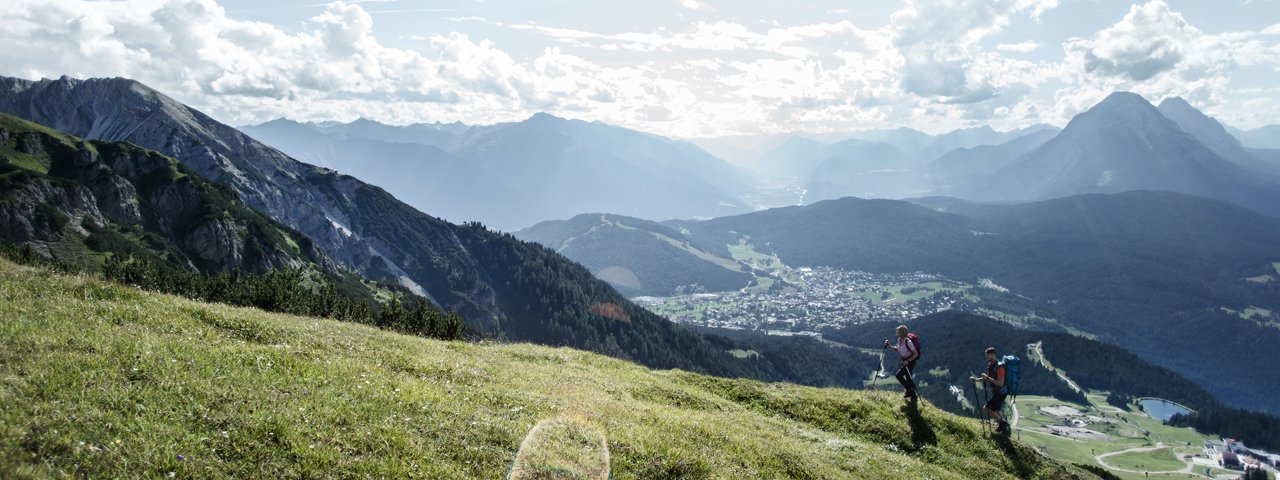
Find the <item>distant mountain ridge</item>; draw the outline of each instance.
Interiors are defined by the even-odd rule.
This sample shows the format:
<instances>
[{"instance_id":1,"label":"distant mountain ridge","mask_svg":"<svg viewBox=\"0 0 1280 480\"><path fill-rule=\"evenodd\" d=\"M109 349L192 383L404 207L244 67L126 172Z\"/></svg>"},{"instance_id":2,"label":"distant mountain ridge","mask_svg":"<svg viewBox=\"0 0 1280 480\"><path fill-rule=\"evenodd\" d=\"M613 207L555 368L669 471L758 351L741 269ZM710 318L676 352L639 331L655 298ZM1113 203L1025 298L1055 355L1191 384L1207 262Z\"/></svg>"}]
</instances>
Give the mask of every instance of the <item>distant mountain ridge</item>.
<instances>
[{"instance_id":1,"label":"distant mountain ridge","mask_svg":"<svg viewBox=\"0 0 1280 480\"><path fill-rule=\"evenodd\" d=\"M1056 136L975 184L960 196L976 200L1021 201L1057 198L1086 193L1111 193L1136 190L1166 190L1227 200L1271 215L1280 215L1280 185L1237 163L1246 159L1228 160L1206 145L1139 95L1122 92L1111 95L1087 111L1077 116ZM1207 138L1207 129L1190 125L1194 120L1182 114L1183 123ZM1227 149L1230 145L1215 143L1216 148ZM1166 109L1184 111L1172 104Z\"/></svg>"},{"instance_id":2,"label":"distant mountain ridge","mask_svg":"<svg viewBox=\"0 0 1280 480\"><path fill-rule=\"evenodd\" d=\"M1259 157L1257 153L1249 150L1218 121L1191 106L1187 101L1179 97L1170 97L1162 101L1157 108L1161 113L1174 122L1183 130L1219 156L1249 170L1269 176L1273 183L1280 184L1280 166Z\"/></svg>"},{"instance_id":3,"label":"distant mountain ridge","mask_svg":"<svg viewBox=\"0 0 1280 480\"><path fill-rule=\"evenodd\" d=\"M1057 132L1061 129L1054 126L1045 124L1035 124L1024 128L1019 128L1006 131L997 131L988 126L957 129L951 132L933 137L930 141L918 154L922 161L932 161L949 152L959 149L999 145L1026 136L1049 131Z\"/></svg>"},{"instance_id":4,"label":"distant mountain ridge","mask_svg":"<svg viewBox=\"0 0 1280 480\"><path fill-rule=\"evenodd\" d=\"M595 122L565 119L540 112L523 121L479 126L448 124L389 126L366 120L325 126L278 120L245 128L248 132L300 158L335 169L381 186L411 205L455 221L478 221L510 231L540 222L599 210L652 219L709 217L752 210L742 199L752 191L753 180L734 166L691 144Z\"/></svg>"},{"instance_id":5,"label":"distant mountain ridge","mask_svg":"<svg viewBox=\"0 0 1280 480\"><path fill-rule=\"evenodd\" d=\"M1247 148L1274 149L1280 149L1280 125L1269 125L1250 130L1243 130L1231 127L1227 127L1228 131L1234 136Z\"/></svg>"},{"instance_id":6,"label":"distant mountain ridge","mask_svg":"<svg viewBox=\"0 0 1280 480\"><path fill-rule=\"evenodd\" d=\"M950 193L957 187L977 181L990 175L1019 157L1033 150L1057 135L1059 131L1056 127L1037 131L997 145L983 145L974 147L954 149L933 161L926 167L930 176L935 179L935 187L939 192Z\"/></svg>"},{"instance_id":7,"label":"distant mountain ridge","mask_svg":"<svg viewBox=\"0 0 1280 480\"><path fill-rule=\"evenodd\" d=\"M935 136L908 128L842 133L775 135L749 165L766 178L791 179L804 193L799 199L807 203L849 196L868 198L910 198L933 195L951 196L973 200L1009 202L1035 201L1089 193L1112 193L1136 190L1165 190L1223 199L1273 216L1280 212L1280 138L1280 129L1265 127L1247 132L1227 127L1178 97L1165 98L1158 108L1137 94L1117 91L1072 120L1065 129L1042 124L1001 132L986 126L963 128ZM753 157L737 149L722 150L743 159Z\"/></svg>"},{"instance_id":8,"label":"distant mountain ridge","mask_svg":"<svg viewBox=\"0 0 1280 480\"><path fill-rule=\"evenodd\" d=\"M761 154L753 167L766 177L796 178L807 191L805 201L812 202L849 196L868 198L906 198L941 192L949 192L953 183L968 181L993 167L985 166L993 162L1001 166L1008 161L1009 151L1026 152L1017 145L1037 144L1058 131L1057 127L1039 124L1022 129L999 132L988 126L959 129L941 135L931 136L913 129L876 130L844 134L845 139L831 143L800 135L793 136L784 143ZM1003 150L996 148L1006 143L1011 145ZM954 158L944 161L940 160L949 156Z\"/></svg>"}]
</instances>

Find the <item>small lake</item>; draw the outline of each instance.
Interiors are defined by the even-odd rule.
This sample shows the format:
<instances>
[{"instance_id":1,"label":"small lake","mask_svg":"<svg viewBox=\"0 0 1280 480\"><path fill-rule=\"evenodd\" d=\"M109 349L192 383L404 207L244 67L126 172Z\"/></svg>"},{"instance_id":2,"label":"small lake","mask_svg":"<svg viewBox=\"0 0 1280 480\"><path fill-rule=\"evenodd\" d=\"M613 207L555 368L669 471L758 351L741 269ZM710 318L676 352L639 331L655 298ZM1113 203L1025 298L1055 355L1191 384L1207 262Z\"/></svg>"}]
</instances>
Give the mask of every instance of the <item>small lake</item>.
<instances>
[{"instance_id":1,"label":"small lake","mask_svg":"<svg viewBox=\"0 0 1280 480\"><path fill-rule=\"evenodd\" d=\"M1162 399L1152 398L1146 398L1138 401L1144 411L1153 418L1162 421L1167 421L1176 414L1189 414L1191 411L1180 405Z\"/></svg>"}]
</instances>

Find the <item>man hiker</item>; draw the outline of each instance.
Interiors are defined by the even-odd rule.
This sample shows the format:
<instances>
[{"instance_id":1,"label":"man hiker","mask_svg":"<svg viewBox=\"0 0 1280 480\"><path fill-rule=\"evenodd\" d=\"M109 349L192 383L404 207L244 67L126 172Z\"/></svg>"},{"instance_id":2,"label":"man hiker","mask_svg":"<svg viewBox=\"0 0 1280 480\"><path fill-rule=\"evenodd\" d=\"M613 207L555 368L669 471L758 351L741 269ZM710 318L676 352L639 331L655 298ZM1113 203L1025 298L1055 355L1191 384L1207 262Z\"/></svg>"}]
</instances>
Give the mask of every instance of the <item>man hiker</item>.
<instances>
[{"instance_id":1,"label":"man hiker","mask_svg":"<svg viewBox=\"0 0 1280 480\"><path fill-rule=\"evenodd\" d=\"M906 325L901 325L896 328L897 342L896 346L891 344L886 340L883 348L893 348L897 351L900 361L899 367L895 375L900 384L904 387L904 397L913 400L917 398L916 386L912 377L912 372L920 355L918 337L909 334Z\"/></svg>"},{"instance_id":2,"label":"man hiker","mask_svg":"<svg viewBox=\"0 0 1280 480\"><path fill-rule=\"evenodd\" d=\"M992 395L984 407L989 418L994 418L999 422L995 432L999 434L1009 434L1009 425L1005 420L1001 412L1008 390L1004 387L1007 374L1007 369L1005 365L998 362L999 357L994 347L990 347L985 350L985 356L988 364L987 372L978 377L970 377L970 381L981 381L991 386Z\"/></svg>"}]
</instances>

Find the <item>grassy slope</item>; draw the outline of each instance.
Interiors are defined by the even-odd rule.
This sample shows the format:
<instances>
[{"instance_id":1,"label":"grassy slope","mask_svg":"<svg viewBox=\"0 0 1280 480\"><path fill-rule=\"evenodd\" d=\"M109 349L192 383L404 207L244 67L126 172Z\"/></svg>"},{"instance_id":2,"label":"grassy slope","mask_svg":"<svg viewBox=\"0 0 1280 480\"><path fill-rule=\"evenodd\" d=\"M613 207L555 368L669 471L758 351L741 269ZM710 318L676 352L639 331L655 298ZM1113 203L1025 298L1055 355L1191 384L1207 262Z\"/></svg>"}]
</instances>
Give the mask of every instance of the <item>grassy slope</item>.
<instances>
[{"instance_id":1,"label":"grassy slope","mask_svg":"<svg viewBox=\"0 0 1280 480\"><path fill-rule=\"evenodd\" d=\"M894 395L722 379L675 371L651 371L629 363L581 351L524 345L444 342L392 334L359 325L265 313L150 294L85 277L67 277L0 261L0 405L0 477L111 476L248 477L367 477L496 478L505 473L525 433L541 419L569 415L595 422L609 438L615 478L785 478L897 477L901 465L915 478L1068 478L1079 474L1044 459L1028 448L981 437L976 422L926 407L911 423L900 420L902 401Z\"/></svg>"}]
</instances>

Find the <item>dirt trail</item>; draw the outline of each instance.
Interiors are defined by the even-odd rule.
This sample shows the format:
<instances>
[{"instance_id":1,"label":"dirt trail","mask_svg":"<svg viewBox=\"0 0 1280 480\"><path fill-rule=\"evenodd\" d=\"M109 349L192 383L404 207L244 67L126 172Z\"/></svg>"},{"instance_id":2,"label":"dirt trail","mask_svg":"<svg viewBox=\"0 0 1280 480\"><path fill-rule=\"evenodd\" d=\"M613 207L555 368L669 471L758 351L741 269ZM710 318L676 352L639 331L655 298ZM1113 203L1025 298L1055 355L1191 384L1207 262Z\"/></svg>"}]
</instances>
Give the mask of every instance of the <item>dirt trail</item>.
<instances>
[{"instance_id":1,"label":"dirt trail","mask_svg":"<svg viewBox=\"0 0 1280 480\"><path fill-rule=\"evenodd\" d=\"M1066 375L1066 373L1058 369L1056 369L1045 355L1043 351L1043 341L1039 341L1028 345L1029 348L1034 349L1036 356L1040 361L1043 366L1054 372L1063 380L1067 383L1069 387L1083 395L1085 392L1082 388Z\"/></svg>"}]
</instances>

